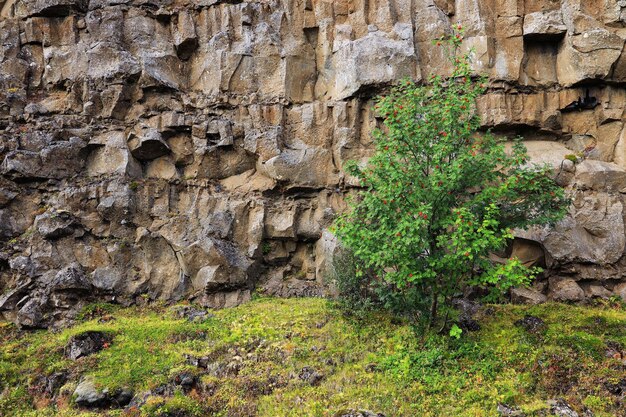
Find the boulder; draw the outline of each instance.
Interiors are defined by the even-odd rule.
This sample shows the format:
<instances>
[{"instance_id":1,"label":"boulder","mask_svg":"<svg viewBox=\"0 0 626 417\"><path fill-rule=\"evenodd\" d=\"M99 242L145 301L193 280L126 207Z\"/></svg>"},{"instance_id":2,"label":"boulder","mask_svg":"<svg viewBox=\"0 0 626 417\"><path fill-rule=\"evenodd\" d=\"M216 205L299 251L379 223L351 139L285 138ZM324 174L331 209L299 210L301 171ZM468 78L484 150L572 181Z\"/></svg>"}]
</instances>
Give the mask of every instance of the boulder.
<instances>
[{"instance_id":1,"label":"boulder","mask_svg":"<svg viewBox=\"0 0 626 417\"><path fill-rule=\"evenodd\" d=\"M16 14L23 17L32 16L59 17L67 16L73 13L81 13L86 12L89 1L87 0L22 0L18 2Z\"/></svg>"},{"instance_id":2,"label":"boulder","mask_svg":"<svg viewBox=\"0 0 626 417\"><path fill-rule=\"evenodd\" d=\"M516 304L529 304L534 305L543 303L547 301L547 297L540 292L530 288L512 288L511 291L511 301Z\"/></svg>"},{"instance_id":3,"label":"boulder","mask_svg":"<svg viewBox=\"0 0 626 417\"><path fill-rule=\"evenodd\" d=\"M116 36L115 34L107 31L104 39L88 50L87 55L88 63L87 76L91 79L102 82L109 80L114 80L118 81L137 76L141 71L141 65L133 55L128 51L123 49L118 45L110 41L110 36Z\"/></svg>"},{"instance_id":4,"label":"boulder","mask_svg":"<svg viewBox=\"0 0 626 417\"><path fill-rule=\"evenodd\" d=\"M531 13L524 16L523 29L523 34L525 38L534 39L547 39L555 37L562 37L566 33L567 29L563 21L563 18L561 10L550 10Z\"/></svg>"},{"instance_id":5,"label":"boulder","mask_svg":"<svg viewBox=\"0 0 626 417\"><path fill-rule=\"evenodd\" d=\"M35 226L37 230L44 238L53 240L74 234L76 221L70 213L62 211L48 211L35 217Z\"/></svg>"},{"instance_id":6,"label":"boulder","mask_svg":"<svg viewBox=\"0 0 626 417\"><path fill-rule=\"evenodd\" d=\"M270 209L267 214L265 220L265 235L270 238L296 238L296 220L297 208L294 206L287 206L285 207L278 207Z\"/></svg>"},{"instance_id":7,"label":"boulder","mask_svg":"<svg viewBox=\"0 0 626 417\"><path fill-rule=\"evenodd\" d=\"M333 64L336 71L333 98L337 100L345 99L368 87L373 87L406 77L414 78L419 73L416 54L412 41L412 30L409 26L406 31L399 27L399 39L394 39L385 32L375 30L370 32L365 36L355 40L351 40L353 28L348 25L341 25L336 28L336 36L334 45Z\"/></svg>"},{"instance_id":8,"label":"boulder","mask_svg":"<svg viewBox=\"0 0 626 417\"><path fill-rule=\"evenodd\" d=\"M192 15L188 12L183 10L178 14L175 25L173 23L173 34L174 44L176 48L177 55L184 60L189 59L198 46L198 37L197 39L195 24Z\"/></svg>"},{"instance_id":9,"label":"boulder","mask_svg":"<svg viewBox=\"0 0 626 417\"><path fill-rule=\"evenodd\" d=\"M624 39L603 27L596 27L585 30L581 33L566 36L559 49L556 66L559 83L565 86L570 86L580 82L606 78L611 72L622 52L624 45Z\"/></svg>"},{"instance_id":10,"label":"boulder","mask_svg":"<svg viewBox=\"0 0 626 417\"><path fill-rule=\"evenodd\" d=\"M626 282L622 282L615 286L613 290L613 294L620 297L626 302Z\"/></svg>"},{"instance_id":11,"label":"boulder","mask_svg":"<svg viewBox=\"0 0 626 417\"><path fill-rule=\"evenodd\" d=\"M48 301L45 297L38 296L30 297L28 296L24 298L27 300L24 304L21 299L17 306L19 309L16 317L16 321L19 326L23 328L42 328L46 326L44 319L45 306Z\"/></svg>"},{"instance_id":12,"label":"boulder","mask_svg":"<svg viewBox=\"0 0 626 417\"><path fill-rule=\"evenodd\" d=\"M527 230L516 230L516 236L541 243L552 260L563 263L579 262L600 265L609 265L619 261L626 246L626 238L624 234L623 209L621 198L616 195L603 192L593 193L577 193L575 197L569 214L553 228L541 227L534 227Z\"/></svg>"},{"instance_id":13,"label":"boulder","mask_svg":"<svg viewBox=\"0 0 626 417\"><path fill-rule=\"evenodd\" d=\"M555 301L581 301L585 298L585 294L583 290L574 279L565 277L551 277L549 280L549 287L548 298Z\"/></svg>"},{"instance_id":14,"label":"boulder","mask_svg":"<svg viewBox=\"0 0 626 417\"><path fill-rule=\"evenodd\" d=\"M97 352L105 348L111 341L111 337L105 333L96 331L88 331L71 337L65 349L65 356L72 360L76 360L82 357L88 356Z\"/></svg>"},{"instance_id":15,"label":"boulder","mask_svg":"<svg viewBox=\"0 0 626 417\"><path fill-rule=\"evenodd\" d=\"M72 263L72 264L64 268L57 273L49 284L48 289L52 291L87 291L91 289L91 285L88 281L81 266L77 263Z\"/></svg>"},{"instance_id":16,"label":"boulder","mask_svg":"<svg viewBox=\"0 0 626 417\"><path fill-rule=\"evenodd\" d=\"M220 291L226 291L242 287L247 283L248 273L251 266L252 262L246 257L231 243L226 241L216 239L212 239L205 243L196 244L184 252L183 257L193 256L194 253L196 258L193 263L202 265L192 277L192 285L195 290L201 289L208 294Z\"/></svg>"},{"instance_id":17,"label":"boulder","mask_svg":"<svg viewBox=\"0 0 626 417\"><path fill-rule=\"evenodd\" d=\"M75 390L73 394L74 401L79 407L92 408L102 408L110 406L110 397L107 389L101 389L97 387L94 377L84 377Z\"/></svg>"},{"instance_id":18,"label":"boulder","mask_svg":"<svg viewBox=\"0 0 626 417\"><path fill-rule=\"evenodd\" d=\"M334 182L338 175L335 171L328 172L328 168L332 166L332 154L329 150L320 148L308 148L299 150L284 150L278 155L268 160L262 167L264 171L269 177L282 182L288 182L294 186L317 188L322 188L329 184Z\"/></svg>"},{"instance_id":19,"label":"boulder","mask_svg":"<svg viewBox=\"0 0 626 417\"><path fill-rule=\"evenodd\" d=\"M137 159L146 161L156 159L169 153L170 151L169 145L162 139L161 133L154 129L143 129L140 134L133 134L129 137L128 146L132 155Z\"/></svg>"},{"instance_id":20,"label":"boulder","mask_svg":"<svg viewBox=\"0 0 626 417\"><path fill-rule=\"evenodd\" d=\"M609 299L612 295L612 291L607 288L600 282L589 282L585 283L582 283L581 286L584 289L585 297L590 299L597 298Z\"/></svg>"},{"instance_id":21,"label":"boulder","mask_svg":"<svg viewBox=\"0 0 626 417\"><path fill-rule=\"evenodd\" d=\"M106 266L95 269L91 274L90 281L94 288L99 290L106 291L113 291L119 286L122 281L124 276L122 272L118 270L111 267Z\"/></svg>"},{"instance_id":22,"label":"boulder","mask_svg":"<svg viewBox=\"0 0 626 417\"><path fill-rule=\"evenodd\" d=\"M0 189L0 208L5 207L19 195L19 191L9 188L8 184L6 185L2 183L0 183L1 188Z\"/></svg>"},{"instance_id":23,"label":"boulder","mask_svg":"<svg viewBox=\"0 0 626 417\"><path fill-rule=\"evenodd\" d=\"M80 407L91 409L116 408L122 408L130 404L134 396L133 391L127 388L123 388L112 391L105 387L100 387L94 377L90 376L84 376L79 383L72 396L76 404Z\"/></svg>"}]
</instances>

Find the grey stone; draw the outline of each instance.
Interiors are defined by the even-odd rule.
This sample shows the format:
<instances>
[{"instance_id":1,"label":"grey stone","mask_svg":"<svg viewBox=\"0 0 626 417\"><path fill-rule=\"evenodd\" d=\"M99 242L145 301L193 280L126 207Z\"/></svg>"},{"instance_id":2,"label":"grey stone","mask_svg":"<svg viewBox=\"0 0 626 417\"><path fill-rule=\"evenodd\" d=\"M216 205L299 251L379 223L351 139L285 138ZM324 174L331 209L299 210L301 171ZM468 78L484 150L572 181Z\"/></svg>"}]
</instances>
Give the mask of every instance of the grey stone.
<instances>
[{"instance_id":1,"label":"grey stone","mask_svg":"<svg viewBox=\"0 0 626 417\"><path fill-rule=\"evenodd\" d=\"M84 377L75 390L73 394L74 401L79 407L96 408L107 407L110 403L110 399L107 391L97 388L95 379L92 377Z\"/></svg>"},{"instance_id":2,"label":"grey stone","mask_svg":"<svg viewBox=\"0 0 626 417\"><path fill-rule=\"evenodd\" d=\"M548 403L553 414L559 417L579 417L579 415L576 411L572 409L570 405L562 399L557 399L555 400L549 400Z\"/></svg>"},{"instance_id":3,"label":"grey stone","mask_svg":"<svg viewBox=\"0 0 626 417\"><path fill-rule=\"evenodd\" d=\"M35 218L35 226L40 234L47 239L56 239L73 234L75 221L73 217L69 213L63 212L52 212L48 211L43 214L39 215Z\"/></svg>"},{"instance_id":4,"label":"grey stone","mask_svg":"<svg viewBox=\"0 0 626 417\"><path fill-rule=\"evenodd\" d=\"M49 289L53 291L87 291L91 289L91 286L87 279L81 266L77 263L74 263L64 268L57 273L49 285Z\"/></svg>"},{"instance_id":5,"label":"grey stone","mask_svg":"<svg viewBox=\"0 0 626 417\"><path fill-rule=\"evenodd\" d=\"M19 326L25 328L40 328L45 327L46 323L44 321L44 307L47 300L42 297L28 297L26 302L20 307L21 301L17 303L19 309L17 313L16 321Z\"/></svg>"}]
</instances>

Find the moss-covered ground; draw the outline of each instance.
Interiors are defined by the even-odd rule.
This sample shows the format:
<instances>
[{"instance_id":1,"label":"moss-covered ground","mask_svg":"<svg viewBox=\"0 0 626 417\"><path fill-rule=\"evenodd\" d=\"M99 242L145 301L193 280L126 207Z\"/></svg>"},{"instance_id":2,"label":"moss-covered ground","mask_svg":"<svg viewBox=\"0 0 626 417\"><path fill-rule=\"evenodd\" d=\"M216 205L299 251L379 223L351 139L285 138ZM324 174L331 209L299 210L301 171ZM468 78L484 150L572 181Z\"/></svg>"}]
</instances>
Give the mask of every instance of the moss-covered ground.
<instances>
[{"instance_id":1,"label":"moss-covered ground","mask_svg":"<svg viewBox=\"0 0 626 417\"><path fill-rule=\"evenodd\" d=\"M126 309L98 305L86 312L84 319L73 327L59 332L21 332L9 324L0 324L0 416L269 416L336 416L348 409L368 409L389 416L498 416L498 403L521 409L528 416L550 416L549 399L562 398L580 413L600 417L626 416L626 393L619 387L626 383L626 310L617 303L588 307L554 304L531 306L496 305L483 308L477 317L482 330L466 333L458 340L434 334L418 338L408 324L377 312L354 318L322 299L258 299L240 307L215 312L213 317L193 323L176 315L173 307L157 306ZM130 388L137 394L165 386L173 387L168 394L147 396L144 404L123 409L85 410L74 405L71 393L83 375L92 375L99 386L111 390ZM72 336L91 330L109 333L113 339L103 351L72 361L64 357L64 348ZM46 393L42 385L46 377L62 370L69 378L57 393ZM532 332L513 324L527 314L541 318L546 324ZM196 384L186 391L176 385L181 374L195 375ZM204 358L205 366L197 367L187 358Z\"/></svg>"}]
</instances>

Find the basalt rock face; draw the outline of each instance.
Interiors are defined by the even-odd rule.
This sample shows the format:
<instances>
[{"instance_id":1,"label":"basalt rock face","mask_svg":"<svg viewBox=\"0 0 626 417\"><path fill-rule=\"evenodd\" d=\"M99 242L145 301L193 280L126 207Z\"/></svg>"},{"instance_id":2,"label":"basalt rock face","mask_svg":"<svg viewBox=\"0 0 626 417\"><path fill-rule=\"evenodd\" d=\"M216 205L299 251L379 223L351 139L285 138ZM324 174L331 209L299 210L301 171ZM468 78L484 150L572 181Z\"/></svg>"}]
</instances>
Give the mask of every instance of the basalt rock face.
<instances>
[{"instance_id":1,"label":"basalt rock face","mask_svg":"<svg viewBox=\"0 0 626 417\"><path fill-rule=\"evenodd\" d=\"M432 73L446 74L450 68L441 49L431 43L460 23L466 28L465 47L473 49L475 71L490 76L489 90L477 104L484 126L506 135L524 135L534 159L552 164L559 181L571 190L574 201L570 216L553 230L539 229L520 233L512 251L529 263L544 263L550 269L537 289L555 298L602 296L623 290L626 267L623 193L626 189L626 131L624 125L626 66L626 1L541 0L250 0L0 0L0 294L0 311L25 326L42 326L64 319L86 302L101 299L130 303L151 299L192 298L217 308L244 302L254 288L282 296L324 294L323 276L337 244L327 229L335 214L345 208L344 197L356 183L342 168L347 160L365 161L372 150L370 132L381 122L373 110L372 98L400 78L427 79ZM563 157L577 152L584 161L574 164Z\"/></svg>"}]
</instances>

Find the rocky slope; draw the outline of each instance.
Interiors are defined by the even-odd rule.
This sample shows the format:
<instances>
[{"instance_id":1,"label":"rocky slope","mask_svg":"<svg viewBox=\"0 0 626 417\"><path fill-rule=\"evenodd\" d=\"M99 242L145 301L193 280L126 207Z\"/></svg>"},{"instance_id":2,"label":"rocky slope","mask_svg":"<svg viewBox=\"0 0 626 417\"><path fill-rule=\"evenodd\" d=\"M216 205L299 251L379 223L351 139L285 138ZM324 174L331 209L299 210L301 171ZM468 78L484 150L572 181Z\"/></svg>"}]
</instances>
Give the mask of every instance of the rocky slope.
<instances>
[{"instance_id":1,"label":"rocky slope","mask_svg":"<svg viewBox=\"0 0 626 417\"><path fill-rule=\"evenodd\" d=\"M319 298L259 298L239 307L210 312L189 304L166 307L154 303L148 306L124 308L103 304L93 305L83 311L75 325L60 331L20 331L12 324L0 323L0 415L8 417L453 417L626 417L626 311L622 305L600 301L595 307L548 303L535 306L500 305L481 308L468 302L460 340L427 331L418 338L408 322L376 311L344 311Z\"/></svg>"},{"instance_id":2,"label":"rocky slope","mask_svg":"<svg viewBox=\"0 0 626 417\"><path fill-rule=\"evenodd\" d=\"M407 76L419 80L450 69L441 50L430 42L460 23L466 28L466 48L473 48L475 70L490 75L489 91L478 103L484 126L504 135L524 135L534 159L553 164L560 182L571 189L574 201L570 216L555 229L521 232L512 252L530 263L546 264L550 271L534 292L516 292L515 298L541 300L545 294L554 299L578 300L591 296L626 295L626 271L623 193L626 188L626 133L624 122L626 67L626 1L607 0L353 0L0 0L0 294L0 311L25 326L43 326L95 298L130 303L140 300L192 298L214 307L234 305L248 299L254 286L277 296L323 294L323 273L336 244L326 229L355 182L341 170L347 159L365 160L371 150L370 131L381 122L372 110L372 98L394 81ZM563 158L569 154L580 154L577 164Z\"/></svg>"}]
</instances>

